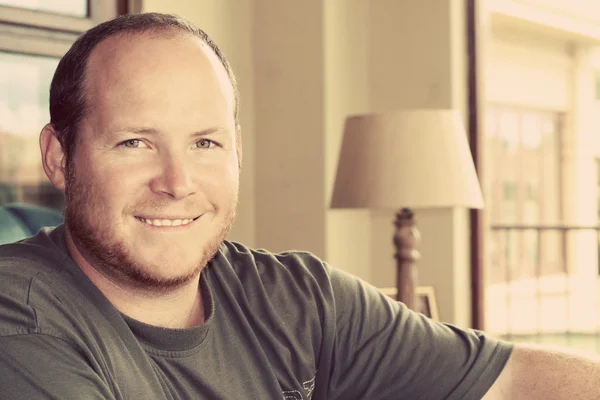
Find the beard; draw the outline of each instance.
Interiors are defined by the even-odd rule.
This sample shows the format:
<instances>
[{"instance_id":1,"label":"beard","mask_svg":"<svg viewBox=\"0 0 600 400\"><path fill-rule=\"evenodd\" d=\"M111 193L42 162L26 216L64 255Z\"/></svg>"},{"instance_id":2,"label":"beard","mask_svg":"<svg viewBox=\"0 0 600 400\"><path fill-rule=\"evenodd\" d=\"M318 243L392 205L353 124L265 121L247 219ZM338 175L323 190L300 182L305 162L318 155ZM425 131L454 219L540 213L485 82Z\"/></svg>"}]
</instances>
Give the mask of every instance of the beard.
<instances>
[{"instance_id":1,"label":"beard","mask_svg":"<svg viewBox=\"0 0 600 400\"><path fill-rule=\"evenodd\" d=\"M230 231L236 216L237 197L230 207L220 230L204 243L198 243L198 255L195 260L183 268L178 269L183 272L175 276L164 276L159 273L159 268L146 265L136 260L133 254L133 250L128 248L123 240L119 240L109 222L106 211L102 206L102 199L96 196L97 190L92 183L84 179L78 179L73 172L73 168L67 168L65 194L66 201L65 216L65 224L75 245L81 254L92 267L115 282L139 289L148 290L161 293L170 292L184 286L197 279L202 270L214 256ZM159 210L165 208L165 201L161 201L150 204L146 204L147 208ZM134 215L133 208L125 210L126 214ZM160 269L169 269L167 265L162 265Z\"/></svg>"}]
</instances>

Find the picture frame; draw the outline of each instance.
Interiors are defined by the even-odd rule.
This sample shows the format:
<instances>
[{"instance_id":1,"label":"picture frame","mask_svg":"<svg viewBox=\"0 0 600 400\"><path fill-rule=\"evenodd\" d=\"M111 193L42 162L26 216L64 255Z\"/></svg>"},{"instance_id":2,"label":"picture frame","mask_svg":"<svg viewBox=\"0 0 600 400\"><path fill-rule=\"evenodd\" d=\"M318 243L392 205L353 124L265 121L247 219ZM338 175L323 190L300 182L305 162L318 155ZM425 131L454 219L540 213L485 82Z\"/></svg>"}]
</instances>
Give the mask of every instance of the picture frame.
<instances>
[{"instance_id":1,"label":"picture frame","mask_svg":"<svg viewBox=\"0 0 600 400\"><path fill-rule=\"evenodd\" d=\"M434 287L428 285L426 286L417 286L415 289L416 303L416 311L434 320L439 321L439 312ZM397 294L397 288L392 287L379 288L382 293L395 299Z\"/></svg>"},{"instance_id":2,"label":"picture frame","mask_svg":"<svg viewBox=\"0 0 600 400\"><path fill-rule=\"evenodd\" d=\"M418 286L415 291L415 294L417 298L417 302L419 309L418 311L430 318L434 320L439 321L439 313L434 287L432 286Z\"/></svg>"}]
</instances>

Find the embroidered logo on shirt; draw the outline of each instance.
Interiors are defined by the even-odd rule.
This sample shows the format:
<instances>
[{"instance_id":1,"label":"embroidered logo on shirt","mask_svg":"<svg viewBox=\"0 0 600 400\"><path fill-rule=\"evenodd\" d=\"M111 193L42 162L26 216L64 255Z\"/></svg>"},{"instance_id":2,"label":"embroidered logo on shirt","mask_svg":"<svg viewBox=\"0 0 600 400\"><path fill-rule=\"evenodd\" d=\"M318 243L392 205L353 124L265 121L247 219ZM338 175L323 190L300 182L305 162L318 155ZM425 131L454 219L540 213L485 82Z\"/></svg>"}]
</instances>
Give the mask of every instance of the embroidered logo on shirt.
<instances>
[{"instance_id":1,"label":"embroidered logo on shirt","mask_svg":"<svg viewBox=\"0 0 600 400\"><path fill-rule=\"evenodd\" d=\"M315 385L315 378L317 377L313 377L312 379L303 383L302 385L307 394L307 399L310 400L312 397Z\"/></svg>"},{"instance_id":2,"label":"embroidered logo on shirt","mask_svg":"<svg viewBox=\"0 0 600 400\"><path fill-rule=\"evenodd\" d=\"M295 390L291 391L284 391L283 394L283 400L304 400L301 393L299 391Z\"/></svg>"},{"instance_id":3,"label":"embroidered logo on shirt","mask_svg":"<svg viewBox=\"0 0 600 400\"><path fill-rule=\"evenodd\" d=\"M297 390L290 390L282 392L283 400L311 400L315 385L315 376L313 378L307 381L302 383L302 387L306 392L306 398L304 398L301 392Z\"/></svg>"}]
</instances>

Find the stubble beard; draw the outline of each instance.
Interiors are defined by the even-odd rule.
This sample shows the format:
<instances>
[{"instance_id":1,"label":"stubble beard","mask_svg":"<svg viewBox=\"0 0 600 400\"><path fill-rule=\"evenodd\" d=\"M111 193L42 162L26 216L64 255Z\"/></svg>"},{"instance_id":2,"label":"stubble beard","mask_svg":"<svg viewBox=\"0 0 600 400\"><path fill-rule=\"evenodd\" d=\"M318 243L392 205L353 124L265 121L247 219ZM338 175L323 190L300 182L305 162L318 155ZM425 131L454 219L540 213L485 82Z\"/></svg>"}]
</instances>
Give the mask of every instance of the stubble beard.
<instances>
[{"instance_id":1,"label":"stubble beard","mask_svg":"<svg viewBox=\"0 0 600 400\"><path fill-rule=\"evenodd\" d=\"M91 266L99 272L115 282L139 289L162 293L170 292L184 286L197 279L200 273L215 255L231 229L236 216L237 198L231 207L220 232L203 245L201 253L192 268L182 269L185 273L175 277L165 277L159 275L134 259L124 243L115 238L109 226L105 223L99 222L104 218L97 206L98 201L95 197L93 184L76 178L69 167L66 176L65 195L66 199L65 218L65 224L77 249Z\"/></svg>"}]
</instances>

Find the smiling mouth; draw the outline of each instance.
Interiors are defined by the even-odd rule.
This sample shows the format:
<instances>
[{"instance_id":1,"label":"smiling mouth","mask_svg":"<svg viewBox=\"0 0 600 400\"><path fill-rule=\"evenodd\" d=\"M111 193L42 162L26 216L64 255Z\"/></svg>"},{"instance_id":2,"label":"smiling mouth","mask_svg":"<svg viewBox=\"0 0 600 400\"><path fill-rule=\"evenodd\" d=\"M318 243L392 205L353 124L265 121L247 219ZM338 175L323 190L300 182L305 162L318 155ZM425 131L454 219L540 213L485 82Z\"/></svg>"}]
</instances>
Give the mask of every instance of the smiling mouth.
<instances>
[{"instance_id":1,"label":"smiling mouth","mask_svg":"<svg viewBox=\"0 0 600 400\"><path fill-rule=\"evenodd\" d=\"M194 218L176 219L163 219L145 218L136 216L135 218L140 221L148 225L160 227L172 227L183 226L188 225L199 218L199 216Z\"/></svg>"}]
</instances>

